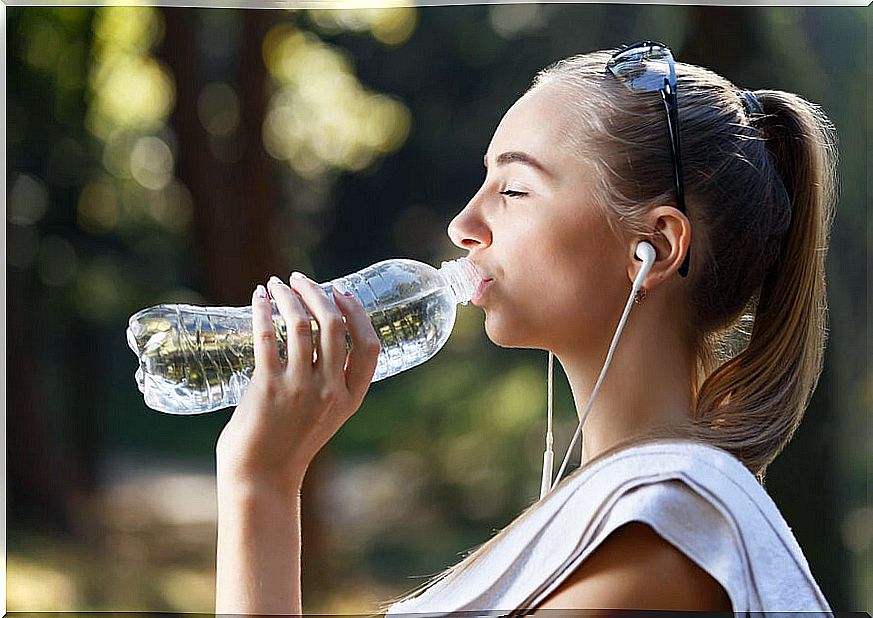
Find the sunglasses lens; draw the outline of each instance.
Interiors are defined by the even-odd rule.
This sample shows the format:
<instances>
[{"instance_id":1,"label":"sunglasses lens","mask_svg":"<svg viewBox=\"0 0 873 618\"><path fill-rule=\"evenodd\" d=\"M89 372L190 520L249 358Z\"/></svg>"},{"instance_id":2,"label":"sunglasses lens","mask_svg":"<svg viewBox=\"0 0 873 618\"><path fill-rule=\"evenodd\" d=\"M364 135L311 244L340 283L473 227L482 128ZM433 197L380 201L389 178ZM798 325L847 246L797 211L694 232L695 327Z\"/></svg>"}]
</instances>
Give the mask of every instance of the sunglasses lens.
<instances>
[{"instance_id":1,"label":"sunglasses lens","mask_svg":"<svg viewBox=\"0 0 873 618\"><path fill-rule=\"evenodd\" d=\"M607 66L610 71L632 89L638 91L655 91L663 87L665 78L669 80L673 61L671 52L665 46L645 44L645 45L633 46L619 52L611 58Z\"/></svg>"}]
</instances>

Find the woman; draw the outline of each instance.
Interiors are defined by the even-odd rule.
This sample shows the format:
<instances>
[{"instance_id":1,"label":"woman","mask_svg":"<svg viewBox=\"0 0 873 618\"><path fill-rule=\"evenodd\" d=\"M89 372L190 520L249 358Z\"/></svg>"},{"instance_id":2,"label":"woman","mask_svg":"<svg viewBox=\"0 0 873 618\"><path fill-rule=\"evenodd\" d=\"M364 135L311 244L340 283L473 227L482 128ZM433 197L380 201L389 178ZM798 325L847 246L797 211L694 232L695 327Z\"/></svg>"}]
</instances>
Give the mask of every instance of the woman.
<instances>
[{"instance_id":1,"label":"woman","mask_svg":"<svg viewBox=\"0 0 873 618\"><path fill-rule=\"evenodd\" d=\"M485 183L448 227L452 242L464 249L486 283L473 302L485 309L487 334L498 346L549 349L566 370L585 432L581 467L555 487L544 480L545 496L489 542L429 584L423 594L391 606L388 613L555 608L607 608L748 611L830 610L793 536L763 488L765 469L795 433L818 379L826 336L825 258L836 190L834 129L818 107L793 94L772 90L744 92L705 68L675 63L665 45L643 41L621 49L575 56L546 67L502 119L485 154ZM217 611L225 613L301 613L299 491L307 466L319 449L360 406L376 367L380 344L359 302L335 292L336 306L313 283L295 272L288 286L274 276L266 286L290 326L288 370L280 363L269 318L267 291L259 285L252 300L256 358L255 377L217 444L219 504ZM618 346L609 343L623 307L634 308ZM315 364L305 305L320 324ZM640 261L640 246L652 247L651 261ZM751 334L743 331L743 320L755 315ZM345 329L354 343L346 358Z\"/></svg>"}]
</instances>

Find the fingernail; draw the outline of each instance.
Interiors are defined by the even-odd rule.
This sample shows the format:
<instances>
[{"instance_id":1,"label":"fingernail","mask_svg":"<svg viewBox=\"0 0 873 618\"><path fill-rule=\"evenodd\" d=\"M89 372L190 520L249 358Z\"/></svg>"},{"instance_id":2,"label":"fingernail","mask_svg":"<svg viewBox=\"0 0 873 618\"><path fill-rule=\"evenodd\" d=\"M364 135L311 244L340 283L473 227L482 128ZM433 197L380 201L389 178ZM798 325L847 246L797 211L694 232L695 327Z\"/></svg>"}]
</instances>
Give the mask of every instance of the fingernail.
<instances>
[{"instance_id":1,"label":"fingernail","mask_svg":"<svg viewBox=\"0 0 873 618\"><path fill-rule=\"evenodd\" d=\"M256 288L255 292L258 297L262 299L266 299L267 297L267 292L264 286L260 284L258 284Z\"/></svg>"},{"instance_id":2,"label":"fingernail","mask_svg":"<svg viewBox=\"0 0 873 618\"><path fill-rule=\"evenodd\" d=\"M270 277L269 282L275 284L282 284L283 282L276 276L274 275Z\"/></svg>"},{"instance_id":3,"label":"fingernail","mask_svg":"<svg viewBox=\"0 0 873 618\"><path fill-rule=\"evenodd\" d=\"M299 272L295 271L291 273L292 278L304 280L308 278L303 274Z\"/></svg>"}]
</instances>

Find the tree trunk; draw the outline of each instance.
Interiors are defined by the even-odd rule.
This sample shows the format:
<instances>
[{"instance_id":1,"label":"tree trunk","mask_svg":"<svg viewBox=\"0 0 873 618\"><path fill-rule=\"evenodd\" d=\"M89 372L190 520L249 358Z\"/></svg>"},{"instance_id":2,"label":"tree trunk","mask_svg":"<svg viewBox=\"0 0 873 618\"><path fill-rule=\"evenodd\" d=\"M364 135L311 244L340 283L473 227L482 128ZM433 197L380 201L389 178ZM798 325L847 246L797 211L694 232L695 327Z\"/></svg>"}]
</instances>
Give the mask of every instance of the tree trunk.
<instances>
[{"instance_id":1,"label":"tree trunk","mask_svg":"<svg viewBox=\"0 0 873 618\"><path fill-rule=\"evenodd\" d=\"M34 355L36 338L27 319L30 313L24 310L20 301L24 286L10 286L17 288L10 293L7 306L8 342L9 346L7 384L8 391L7 444L8 481L10 522L15 527L47 529L66 534L72 532L70 507L74 486L65 461L69 461L63 454L63 446L50 429L45 406L39 392L40 381Z\"/></svg>"},{"instance_id":2,"label":"tree trunk","mask_svg":"<svg viewBox=\"0 0 873 618\"><path fill-rule=\"evenodd\" d=\"M191 9L164 7L162 11L165 19L165 35L161 50L162 60L171 68L176 84L176 105L170 120L178 138L177 176L191 192L194 210L194 231L204 291L208 300L215 303L248 304L255 285L266 280L276 268L278 255L275 228L275 206L278 196L274 164L260 142L266 102L266 70L260 58L261 41L273 12L258 10L240 11L243 24L238 84L233 84L240 102L241 122L233 138L243 150L238 161L218 160L210 146L210 137L197 115L198 99L205 85L198 47L198 12Z\"/></svg>"}]
</instances>

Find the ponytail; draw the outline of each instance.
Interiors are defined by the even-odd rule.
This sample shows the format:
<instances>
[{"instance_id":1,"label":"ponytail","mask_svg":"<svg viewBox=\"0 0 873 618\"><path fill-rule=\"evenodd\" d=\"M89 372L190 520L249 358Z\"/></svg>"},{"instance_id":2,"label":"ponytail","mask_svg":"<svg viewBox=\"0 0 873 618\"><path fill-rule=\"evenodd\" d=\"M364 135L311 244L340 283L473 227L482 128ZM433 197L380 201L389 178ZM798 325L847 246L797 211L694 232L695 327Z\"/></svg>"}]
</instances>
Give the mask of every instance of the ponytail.
<instances>
[{"instance_id":1,"label":"ponytail","mask_svg":"<svg viewBox=\"0 0 873 618\"><path fill-rule=\"evenodd\" d=\"M795 95L777 90L762 90L755 93L764 109L750 120L762 133L767 155L763 171L769 189L760 208L786 208L791 215L786 229L776 246L776 259L764 276L756 298L756 313L751 335L745 349L706 378L699 391L696 419L707 427L708 441L733 453L763 482L766 468L790 440L801 421L821 373L827 330L825 262L837 189L835 129L819 107Z\"/></svg>"}]
</instances>

